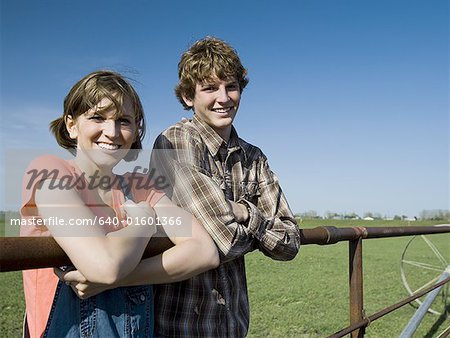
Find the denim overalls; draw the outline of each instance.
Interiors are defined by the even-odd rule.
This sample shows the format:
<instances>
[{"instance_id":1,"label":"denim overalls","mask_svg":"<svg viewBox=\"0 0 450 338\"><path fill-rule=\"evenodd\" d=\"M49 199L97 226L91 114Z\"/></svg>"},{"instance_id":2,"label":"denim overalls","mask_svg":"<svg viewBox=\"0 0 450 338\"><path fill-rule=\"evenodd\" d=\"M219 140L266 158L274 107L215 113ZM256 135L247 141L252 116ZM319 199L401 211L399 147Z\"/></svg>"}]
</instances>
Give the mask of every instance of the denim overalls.
<instances>
[{"instance_id":1,"label":"denim overalls","mask_svg":"<svg viewBox=\"0 0 450 338\"><path fill-rule=\"evenodd\" d=\"M115 288L84 300L78 298L69 285L59 280L44 336L49 338L60 337L80 338L89 337L97 338L110 337L153 337L154 320L153 305L153 291L151 285ZM119 176L119 181L126 198L130 198L131 190L124 187L124 180Z\"/></svg>"},{"instance_id":2,"label":"denim overalls","mask_svg":"<svg viewBox=\"0 0 450 338\"><path fill-rule=\"evenodd\" d=\"M94 337L98 338L109 337L153 337L153 301L152 286L123 287L106 291L84 300L79 299L70 287L59 280L46 329L43 337L68 337L75 338Z\"/></svg>"}]
</instances>

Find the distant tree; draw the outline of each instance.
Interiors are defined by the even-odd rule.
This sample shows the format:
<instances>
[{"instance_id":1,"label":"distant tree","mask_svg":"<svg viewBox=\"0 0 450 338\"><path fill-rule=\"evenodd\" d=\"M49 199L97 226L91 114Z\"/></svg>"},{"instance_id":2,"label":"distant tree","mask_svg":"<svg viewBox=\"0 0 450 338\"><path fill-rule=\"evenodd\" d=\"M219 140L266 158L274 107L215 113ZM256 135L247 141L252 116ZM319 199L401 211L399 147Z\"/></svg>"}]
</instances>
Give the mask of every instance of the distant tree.
<instances>
[{"instance_id":1,"label":"distant tree","mask_svg":"<svg viewBox=\"0 0 450 338\"><path fill-rule=\"evenodd\" d=\"M374 213L373 218L376 219L382 219L382 215L379 213Z\"/></svg>"},{"instance_id":2,"label":"distant tree","mask_svg":"<svg viewBox=\"0 0 450 338\"><path fill-rule=\"evenodd\" d=\"M335 212L332 212L328 211L325 213L325 217L328 219L331 219L336 218L341 216L341 215Z\"/></svg>"},{"instance_id":3,"label":"distant tree","mask_svg":"<svg viewBox=\"0 0 450 338\"><path fill-rule=\"evenodd\" d=\"M305 219L317 219L321 218L317 213L315 210L311 210L301 213L296 213L294 216L298 218Z\"/></svg>"},{"instance_id":4,"label":"distant tree","mask_svg":"<svg viewBox=\"0 0 450 338\"><path fill-rule=\"evenodd\" d=\"M369 217L373 218L373 213L371 212L366 212L363 214L363 218Z\"/></svg>"},{"instance_id":5,"label":"distant tree","mask_svg":"<svg viewBox=\"0 0 450 338\"><path fill-rule=\"evenodd\" d=\"M344 219L355 219L360 217L354 212L349 213L344 215Z\"/></svg>"},{"instance_id":6,"label":"distant tree","mask_svg":"<svg viewBox=\"0 0 450 338\"><path fill-rule=\"evenodd\" d=\"M304 213L304 217L307 218L312 219L316 219L318 216L316 211L314 210L309 210Z\"/></svg>"},{"instance_id":7,"label":"distant tree","mask_svg":"<svg viewBox=\"0 0 450 338\"><path fill-rule=\"evenodd\" d=\"M444 221L450 221L450 210L434 209L432 210L423 210L419 215L421 219L429 220Z\"/></svg>"},{"instance_id":8,"label":"distant tree","mask_svg":"<svg viewBox=\"0 0 450 338\"><path fill-rule=\"evenodd\" d=\"M392 218L395 220L401 220L402 219L401 216L397 215L396 215Z\"/></svg>"}]
</instances>

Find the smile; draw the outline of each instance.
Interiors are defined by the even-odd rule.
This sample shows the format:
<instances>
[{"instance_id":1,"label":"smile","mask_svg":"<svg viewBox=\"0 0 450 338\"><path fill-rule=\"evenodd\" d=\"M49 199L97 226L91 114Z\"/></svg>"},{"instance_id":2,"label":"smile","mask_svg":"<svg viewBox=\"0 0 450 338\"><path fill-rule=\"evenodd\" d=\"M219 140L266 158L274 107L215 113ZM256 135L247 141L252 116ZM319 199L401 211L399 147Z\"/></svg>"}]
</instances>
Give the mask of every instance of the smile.
<instances>
[{"instance_id":1,"label":"smile","mask_svg":"<svg viewBox=\"0 0 450 338\"><path fill-rule=\"evenodd\" d=\"M120 146L116 144L112 144L100 142L97 143L97 144L101 149L110 150L116 150L120 148Z\"/></svg>"},{"instance_id":2,"label":"smile","mask_svg":"<svg viewBox=\"0 0 450 338\"><path fill-rule=\"evenodd\" d=\"M216 108L210 109L213 111L217 113L228 113L231 109L232 111L233 107L224 107L222 108Z\"/></svg>"}]
</instances>

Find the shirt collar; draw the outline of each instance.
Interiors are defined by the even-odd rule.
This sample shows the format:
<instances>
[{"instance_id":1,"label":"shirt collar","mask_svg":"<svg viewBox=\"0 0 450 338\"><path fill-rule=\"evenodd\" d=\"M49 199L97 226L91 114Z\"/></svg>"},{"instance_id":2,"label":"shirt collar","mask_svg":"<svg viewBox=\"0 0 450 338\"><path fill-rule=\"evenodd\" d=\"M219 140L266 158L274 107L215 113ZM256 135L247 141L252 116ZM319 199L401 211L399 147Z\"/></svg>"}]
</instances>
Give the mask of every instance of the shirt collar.
<instances>
[{"instance_id":1,"label":"shirt collar","mask_svg":"<svg viewBox=\"0 0 450 338\"><path fill-rule=\"evenodd\" d=\"M200 119L199 119L195 113L193 116L192 123L198 128L207 147L210 151L213 156L216 156L222 146L223 147L228 148L233 151L241 148L238 135L233 125L232 128L228 145L223 139L213 128L206 123Z\"/></svg>"}]
</instances>

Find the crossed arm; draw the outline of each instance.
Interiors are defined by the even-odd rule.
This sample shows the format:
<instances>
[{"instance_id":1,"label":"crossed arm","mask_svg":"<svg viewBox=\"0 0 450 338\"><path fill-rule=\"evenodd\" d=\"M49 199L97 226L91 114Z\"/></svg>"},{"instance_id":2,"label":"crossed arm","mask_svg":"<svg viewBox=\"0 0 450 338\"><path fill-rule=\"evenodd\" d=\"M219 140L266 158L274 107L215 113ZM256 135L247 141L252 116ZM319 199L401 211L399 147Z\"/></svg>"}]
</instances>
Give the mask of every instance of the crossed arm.
<instances>
[{"instance_id":1,"label":"crossed arm","mask_svg":"<svg viewBox=\"0 0 450 338\"><path fill-rule=\"evenodd\" d=\"M193 237L202 232L196 227L204 227L217 245L222 262L239 257L252 250L258 248L266 255L278 260L289 260L295 257L299 248L299 230L279 185L276 177L271 171L267 163L267 159L262 155L261 160L258 164L260 197L256 205L250 201L243 199L236 202L227 200L218 184L202 170L196 161L201 157L193 142L188 155L193 162L186 163L181 159L176 158L175 166L168 169L182 176L182 189L174 192L173 196L179 205L191 213L199 222L193 221ZM176 268L177 264L171 265L172 257L178 257L181 262L183 258L172 253L173 248L158 256L144 260L130 273L112 286L106 286L94 283L77 271L65 272L57 272L58 276L63 280L71 283L73 290L81 297L88 297L112 287L132 285L174 282L190 277L202 271L178 273L162 268L164 264ZM177 146L174 142L160 135L155 144L155 148L166 149ZM183 240L174 238L174 243L181 245ZM155 205L156 214L161 213ZM199 241L210 240L209 236ZM180 186L175 183L175 191ZM201 190L195 188L202 185Z\"/></svg>"},{"instance_id":2,"label":"crossed arm","mask_svg":"<svg viewBox=\"0 0 450 338\"><path fill-rule=\"evenodd\" d=\"M221 255L222 262L237 258L256 248L260 249L265 255L277 260L289 260L294 258L298 252L300 241L300 233L275 174L271 171L266 158L257 147L252 148L254 161L252 170L257 171L258 183L258 195L257 202L242 198L235 202L227 199L224 194L223 190L204 167L208 166L205 154L208 150L202 146L202 142L193 135L187 129L179 128L172 128L165 134L159 136L155 142L155 149L170 149L166 153L160 152L155 160L163 167L162 172L172 180L174 201L179 205L193 214L206 229L218 247Z\"/></svg>"},{"instance_id":3,"label":"crossed arm","mask_svg":"<svg viewBox=\"0 0 450 338\"><path fill-rule=\"evenodd\" d=\"M154 210L146 202L125 204L124 210L131 219L146 217L174 217L182 220L190 233L186 237L176 236L169 236L175 246L161 254L144 260L140 262L143 252L150 238L157 231L153 226L138 224L131 224L119 231L107 233L98 225L75 229L71 228L69 234L66 229L48 224L49 229L57 242L67 254L71 260L76 270L64 272L56 268L57 275L63 280L69 282L80 297L87 297L110 288L126 285L148 284L167 282L173 282L188 278L209 269L217 267L219 260L217 250L213 242L207 233L190 214L173 204L167 197L163 196L154 206ZM49 189L44 182L43 186L36 194L36 204L42 217L46 220L53 216L68 221L72 218L96 219L92 212L85 204L76 191L57 191Z\"/></svg>"}]
</instances>

